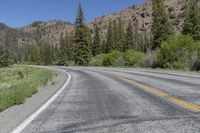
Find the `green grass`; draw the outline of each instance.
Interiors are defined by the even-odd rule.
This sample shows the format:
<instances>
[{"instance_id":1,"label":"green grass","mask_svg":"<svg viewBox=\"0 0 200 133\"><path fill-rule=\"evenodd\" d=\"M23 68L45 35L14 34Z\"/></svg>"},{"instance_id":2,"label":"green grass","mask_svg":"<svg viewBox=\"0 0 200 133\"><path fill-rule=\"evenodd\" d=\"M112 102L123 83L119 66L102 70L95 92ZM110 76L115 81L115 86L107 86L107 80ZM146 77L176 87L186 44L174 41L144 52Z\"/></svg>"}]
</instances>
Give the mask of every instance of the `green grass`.
<instances>
[{"instance_id":1,"label":"green grass","mask_svg":"<svg viewBox=\"0 0 200 133\"><path fill-rule=\"evenodd\" d=\"M37 93L39 87L40 87L47 84L53 77L53 73L49 70L44 69L40 68L36 68L27 66L22 66L16 65L9 68L0 69L0 112L11 106L21 104L25 101L26 98L30 97L34 94Z\"/></svg>"}]
</instances>

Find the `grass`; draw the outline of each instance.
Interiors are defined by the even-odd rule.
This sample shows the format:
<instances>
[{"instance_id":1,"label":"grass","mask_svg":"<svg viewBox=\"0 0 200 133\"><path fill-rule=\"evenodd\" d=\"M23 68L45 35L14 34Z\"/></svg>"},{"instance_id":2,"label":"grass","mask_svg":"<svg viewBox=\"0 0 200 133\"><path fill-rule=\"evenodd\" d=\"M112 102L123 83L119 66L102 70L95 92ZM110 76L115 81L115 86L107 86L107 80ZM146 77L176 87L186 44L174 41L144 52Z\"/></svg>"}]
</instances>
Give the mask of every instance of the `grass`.
<instances>
[{"instance_id":1,"label":"grass","mask_svg":"<svg viewBox=\"0 0 200 133\"><path fill-rule=\"evenodd\" d=\"M23 103L24 102L26 98L30 97L34 94L37 93L39 87L40 87L47 84L53 77L53 73L49 70L44 69L40 68L36 68L27 66L22 66L16 65L9 68L0 69L0 112L14 105L18 105Z\"/></svg>"}]
</instances>

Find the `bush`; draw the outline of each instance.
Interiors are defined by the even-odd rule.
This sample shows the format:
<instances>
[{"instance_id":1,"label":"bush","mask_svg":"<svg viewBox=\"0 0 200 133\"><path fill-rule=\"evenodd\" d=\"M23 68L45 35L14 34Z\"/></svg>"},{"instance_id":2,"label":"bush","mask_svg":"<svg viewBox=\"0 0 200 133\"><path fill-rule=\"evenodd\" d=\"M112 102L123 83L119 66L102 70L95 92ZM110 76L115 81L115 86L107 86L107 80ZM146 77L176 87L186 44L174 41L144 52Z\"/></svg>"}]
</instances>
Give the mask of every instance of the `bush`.
<instances>
[{"instance_id":1,"label":"bush","mask_svg":"<svg viewBox=\"0 0 200 133\"><path fill-rule=\"evenodd\" d=\"M124 66L124 64L123 53L122 53L118 51L114 51L110 53L105 56L102 63L103 66Z\"/></svg>"},{"instance_id":2,"label":"bush","mask_svg":"<svg viewBox=\"0 0 200 133\"><path fill-rule=\"evenodd\" d=\"M160 63L157 59L157 54L159 51L158 50L154 51L148 50L145 57L144 62L144 67L146 67L151 68L149 67L153 68L160 67Z\"/></svg>"},{"instance_id":3,"label":"bush","mask_svg":"<svg viewBox=\"0 0 200 133\"><path fill-rule=\"evenodd\" d=\"M145 54L140 52L137 52L133 50L130 50L124 53L118 51L114 51L108 54L104 54L98 55L92 58L89 64L89 65L94 66L111 66L115 67L120 66L139 67L140 67L144 66L143 61L144 63Z\"/></svg>"},{"instance_id":4,"label":"bush","mask_svg":"<svg viewBox=\"0 0 200 133\"><path fill-rule=\"evenodd\" d=\"M157 60L158 59L160 63L160 67L172 69L178 69L189 70L187 69L193 70L194 68L194 66L197 62L199 57L198 54L198 48L199 50L198 42L196 42L191 38L193 37L181 35L176 37L174 36L170 38L166 41L162 43L160 51L157 56Z\"/></svg>"},{"instance_id":5,"label":"bush","mask_svg":"<svg viewBox=\"0 0 200 133\"><path fill-rule=\"evenodd\" d=\"M75 65L74 61L68 60L70 61L65 61L65 64L63 65L68 66L74 66Z\"/></svg>"},{"instance_id":6,"label":"bush","mask_svg":"<svg viewBox=\"0 0 200 133\"><path fill-rule=\"evenodd\" d=\"M198 54L196 59L196 63L195 61L192 69L192 70L196 70L196 71L200 70L200 44L199 42Z\"/></svg>"},{"instance_id":7,"label":"bush","mask_svg":"<svg viewBox=\"0 0 200 133\"><path fill-rule=\"evenodd\" d=\"M22 70L18 71L18 77L19 75L18 79L23 79L24 77L24 75L22 71L20 71Z\"/></svg>"},{"instance_id":8,"label":"bush","mask_svg":"<svg viewBox=\"0 0 200 133\"><path fill-rule=\"evenodd\" d=\"M125 63L126 66L137 67L143 67L144 66L144 62L145 54L141 52L137 52L133 50L131 50L127 51L124 55Z\"/></svg>"},{"instance_id":9,"label":"bush","mask_svg":"<svg viewBox=\"0 0 200 133\"><path fill-rule=\"evenodd\" d=\"M103 62L104 59L106 55L105 54L101 54L99 55L98 55L92 58L90 62L89 63L90 66L102 66Z\"/></svg>"}]
</instances>

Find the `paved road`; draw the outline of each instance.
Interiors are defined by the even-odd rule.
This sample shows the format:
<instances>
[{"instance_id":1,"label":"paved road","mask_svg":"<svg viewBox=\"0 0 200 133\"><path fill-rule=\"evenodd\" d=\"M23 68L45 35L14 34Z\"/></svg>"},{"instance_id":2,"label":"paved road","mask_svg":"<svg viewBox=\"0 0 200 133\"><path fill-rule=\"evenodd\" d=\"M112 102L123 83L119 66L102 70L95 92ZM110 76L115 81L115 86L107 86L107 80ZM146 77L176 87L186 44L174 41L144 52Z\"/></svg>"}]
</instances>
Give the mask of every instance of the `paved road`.
<instances>
[{"instance_id":1,"label":"paved road","mask_svg":"<svg viewBox=\"0 0 200 133\"><path fill-rule=\"evenodd\" d=\"M164 132L191 133L195 133L200 132L200 75L194 75L174 73L163 73L152 71L148 71L132 69L109 68L65 68L72 76L70 84L58 98L27 127L25 128L24 133L36 133L45 132L72 133L76 132L97 133L160 133Z\"/></svg>"}]
</instances>

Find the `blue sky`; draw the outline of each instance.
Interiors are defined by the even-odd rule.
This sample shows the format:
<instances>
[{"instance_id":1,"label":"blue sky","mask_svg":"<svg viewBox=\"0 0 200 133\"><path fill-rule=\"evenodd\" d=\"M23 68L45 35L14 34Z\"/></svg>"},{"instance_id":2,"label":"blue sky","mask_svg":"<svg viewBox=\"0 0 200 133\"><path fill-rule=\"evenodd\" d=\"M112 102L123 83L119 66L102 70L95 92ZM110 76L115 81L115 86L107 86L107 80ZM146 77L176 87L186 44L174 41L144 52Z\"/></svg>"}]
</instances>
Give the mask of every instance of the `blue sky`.
<instances>
[{"instance_id":1,"label":"blue sky","mask_svg":"<svg viewBox=\"0 0 200 133\"><path fill-rule=\"evenodd\" d=\"M2 22L12 27L21 27L29 24L33 22L34 21L46 21L54 19L62 20L71 22L73 23L75 19L76 15L77 8L79 1L80 1L83 7L85 14L85 18L87 22L91 21L92 20L96 17L100 16L119 11L131 5L138 4L136 3L141 3L145 0L1 0L0 9L0 22Z\"/></svg>"}]
</instances>

